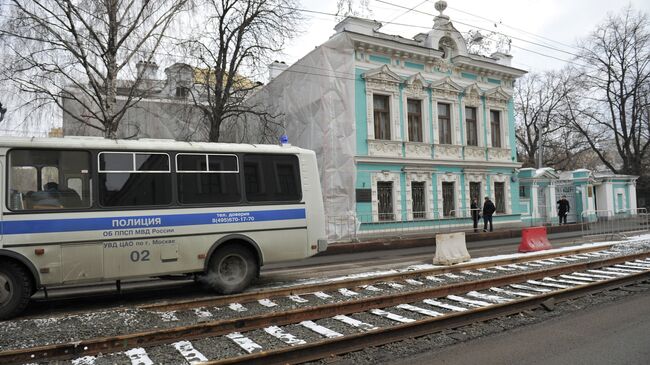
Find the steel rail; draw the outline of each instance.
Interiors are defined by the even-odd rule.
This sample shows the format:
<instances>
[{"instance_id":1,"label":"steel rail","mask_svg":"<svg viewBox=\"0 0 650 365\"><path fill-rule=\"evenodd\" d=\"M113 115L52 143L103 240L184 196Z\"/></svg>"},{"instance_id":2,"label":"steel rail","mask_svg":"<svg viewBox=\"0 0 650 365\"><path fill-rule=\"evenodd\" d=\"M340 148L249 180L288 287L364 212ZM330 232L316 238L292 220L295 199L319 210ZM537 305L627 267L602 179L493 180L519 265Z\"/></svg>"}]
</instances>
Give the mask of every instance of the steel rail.
<instances>
[{"instance_id":1,"label":"steel rail","mask_svg":"<svg viewBox=\"0 0 650 365\"><path fill-rule=\"evenodd\" d=\"M191 340L227 334L235 331L242 332L263 328L271 325L282 326L306 320L316 320L342 314L349 314L361 312L376 308L384 308L425 299L465 293L474 290L481 290L523 281L538 279L548 276L555 276L569 272L580 271L617 264L628 261L650 257L650 253L645 252L631 255L580 263L561 265L557 267L468 282L456 283L433 288L427 288L414 291L367 298L354 301L335 303L312 307L302 308L289 311L227 320L220 320L179 327L109 337L97 338L68 343L48 345L0 352L0 364L15 364L38 361L65 359L75 357L122 351L137 347L147 347L169 343L180 339Z\"/></svg>"},{"instance_id":2,"label":"steel rail","mask_svg":"<svg viewBox=\"0 0 650 365\"><path fill-rule=\"evenodd\" d=\"M352 279L333 282L301 285L270 289L257 290L239 294L216 297L216 298L181 301L169 303L157 303L138 306L139 309L165 312L204 307L218 306L235 302L243 304L261 299L270 299L277 297L310 293L321 291L329 291L354 286L370 285L385 281L397 281L420 276L432 275L457 272L503 265L522 263L538 260L606 250L614 244L595 247L588 247L552 253L535 253L521 257L505 258L492 261L473 263L463 263L451 266L376 276L358 279Z\"/></svg>"},{"instance_id":3,"label":"steel rail","mask_svg":"<svg viewBox=\"0 0 650 365\"><path fill-rule=\"evenodd\" d=\"M496 304L489 306L422 320L414 322L352 335L301 345L220 360L215 360L201 363L207 365L247 364L273 365L299 363L318 360L334 355L338 355L416 337L432 334L448 328L455 328L471 324L518 313L528 309L536 307L549 300L560 302L603 291L648 280L650 276L650 271L643 272L592 283L587 283L574 287L555 291L517 300L503 304Z\"/></svg>"}]
</instances>

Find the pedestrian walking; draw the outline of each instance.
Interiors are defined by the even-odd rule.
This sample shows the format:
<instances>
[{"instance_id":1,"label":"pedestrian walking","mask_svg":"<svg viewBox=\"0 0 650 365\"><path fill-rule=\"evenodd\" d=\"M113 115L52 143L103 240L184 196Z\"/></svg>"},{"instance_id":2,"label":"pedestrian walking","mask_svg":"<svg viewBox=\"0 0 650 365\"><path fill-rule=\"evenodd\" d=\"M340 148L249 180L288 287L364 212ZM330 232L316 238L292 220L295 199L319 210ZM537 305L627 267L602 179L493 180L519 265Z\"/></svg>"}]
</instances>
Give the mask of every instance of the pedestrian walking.
<instances>
[{"instance_id":1,"label":"pedestrian walking","mask_svg":"<svg viewBox=\"0 0 650 365\"><path fill-rule=\"evenodd\" d=\"M559 224L567 224L567 216L570 210L570 205L568 200L567 200L565 195L562 195L561 199L557 202L557 208L559 220Z\"/></svg>"},{"instance_id":2,"label":"pedestrian walking","mask_svg":"<svg viewBox=\"0 0 650 365\"><path fill-rule=\"evenodd\" d=\"M478 203L478 199L476 197L472 199L471 206L471 214L473 222L473 226L474 232L478 232L478 223L481 217L481 213L480 215L481 210Z\"/></svg>"},{"instance_id":3,"label":"pedestrian walking","mask_svg":"<svg viewBox=\"0 0 650 365\"><path fill-rule=\"evenodd\" d=\"M484 227L483 231L487 233L488 225L489 222L489 231L492 232L493 230L493 215L496 210L496 208L494 204L490 199L489 197L485 197L482 211L484 223Z\"/></svg>"}]
</instances>

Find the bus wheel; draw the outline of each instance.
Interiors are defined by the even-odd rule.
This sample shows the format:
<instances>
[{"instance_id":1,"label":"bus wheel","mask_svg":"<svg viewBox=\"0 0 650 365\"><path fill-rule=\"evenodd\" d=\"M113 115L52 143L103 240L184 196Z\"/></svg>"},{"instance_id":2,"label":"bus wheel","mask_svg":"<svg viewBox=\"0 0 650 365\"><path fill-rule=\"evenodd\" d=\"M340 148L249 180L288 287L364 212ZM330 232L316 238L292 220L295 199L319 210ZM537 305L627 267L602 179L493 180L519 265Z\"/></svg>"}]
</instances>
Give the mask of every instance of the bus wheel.
<instances>
[{"instance_id":1,"label":"bus wheel","mask_svg":"<svg viewBox=\"0 0 650 365\"><path fill-rule=\"evenodd\" d=\"M208 275L206 276L205 280L212 289L221 294L229 294L241 292L248 286L257 275L258 267L257 262L251 251L244 247L235 245L228 245L218 249L212 257L210 262Z\"/></svg>"},{"instance_id":2,"label":"bus wheel","mask_svg":"<svg viewBox=\"0 0 650 365\"><path fill-rule=\"evenodd\" d=\"M32 291L32 283L26 270L22 267L14 262L0 260L0 320L9 319L21 313L26 307L30 299Z\"/></svg>"}]
</instances>

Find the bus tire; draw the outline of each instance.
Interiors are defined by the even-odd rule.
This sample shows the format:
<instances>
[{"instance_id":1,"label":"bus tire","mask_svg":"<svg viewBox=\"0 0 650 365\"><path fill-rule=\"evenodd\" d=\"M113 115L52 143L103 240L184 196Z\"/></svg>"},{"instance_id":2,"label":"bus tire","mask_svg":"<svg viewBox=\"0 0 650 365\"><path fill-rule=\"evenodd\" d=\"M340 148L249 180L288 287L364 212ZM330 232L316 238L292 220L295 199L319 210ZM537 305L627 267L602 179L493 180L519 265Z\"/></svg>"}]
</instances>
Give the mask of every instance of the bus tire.
<instances>
[{"instance_id":1,"label":"bus tire","mask_svg":"<svg viewBox=\"0 0 650 365\"><path fill-rule=\"evenodd\" d=\"M219 248L212 256L210 262L207 275L204 280L212 289L221 294L229 294L238 293L244 290L252 281L257 276L258 268L257 260L253 254L248 248L238 245L233 245L229 244Z\"/></svg>"},{"instance_id":2,"label":"bus tire","mask_svg":"<svg viewBox=\"0 0 650 365\"><path fill-rule=\"evenodd\" d=\"M28 304L33 290L33 286L30 275L26 269L14 261L6 260L0 260L0 321L14 317L22 312Z\"/></svg>"}]
</instances>

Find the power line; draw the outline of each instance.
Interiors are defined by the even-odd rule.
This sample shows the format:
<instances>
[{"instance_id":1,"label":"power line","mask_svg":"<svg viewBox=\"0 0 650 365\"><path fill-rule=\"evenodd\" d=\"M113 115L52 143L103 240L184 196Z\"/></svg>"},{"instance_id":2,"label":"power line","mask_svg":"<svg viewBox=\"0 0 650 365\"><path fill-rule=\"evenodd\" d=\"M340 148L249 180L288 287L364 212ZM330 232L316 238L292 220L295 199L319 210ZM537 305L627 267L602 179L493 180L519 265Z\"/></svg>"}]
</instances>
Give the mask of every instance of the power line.
<instances>
[{"instance_id":1,"label":"power line","mask_svg":"<svg viewBox=\"0 0 650 365\"><path fill-rule=\"evenodd\" d=\"M581 58L581 56L577 54L546 45L521 38L509 35L502 32L494 32L506 37L518 40L524 42L532 44L538 46L546 48L573 56L577 58ZM455 20L454 23L462 24L467 26L472 27L486 31L493 32L493 30L491 30L471 24ZM375 0L375 1L396 7L404 9L408 9L407 7L382 0ZM432 16L437 16L433 14L414 9L412 11L420 13L425 15Z\"/></svg>"},{"instance_id":2,"label":"power line","mask_svg":"<svg viewBox=\"0 0 650 365\"><path fill-rule=\"evenodd\" d=\"M528 52L563 62L583 67L593 67L586 65L580 64L572 61L556 57L516 45L512 45L512 47ZM283 7L283 8L302 12L311 13L335 17L338 17L338 14L302 8L297 8ZM381 0L376 1L407 10L404 14L412 11L431 16L435 15L415 9L423 3L421 3L412 8L409 8ZM378 20L383 24L388 24L423 29L436 29L435 27L423 26L412 24L399 23L392 21L384 21ZM174 54L169 52L159 52L167 56L182 59L193 58L197 60L202 60L198 56ZM562 52L579 57L578 55L555 48L515 37L511 38L516 39L535 45ZM353 73L338 71L316 67L317 66L299 65L302 67L320 69L336 73L347 75L354 75ZM481 29L491 31L471 24L458 21L454 22ZM178 37L167 35L162 36L174 40L179 40ZM355 77L349 77L341 76L340 78L355 80ZM296 72L307 74L309 73L304 71L291 70L291 72ZM330 75L325 75L313 73L316 76L332 76ZM17 36L3 32L6 35L16 37ZM508 37L509 36L500 32L495 32ZM336 75L331 77L337 77Z\"/></svg>"},{"instance_id":3,"label":"power line","mask_svg":"<svg viewBox=\"0 0 650 365\"><path fill-rule=\"evenodd\" d=\"M514 27L506 24L500 21L496 21L473 13L456 8L452 7L447 8L467 15L468 15L487 21L496 25L502 25L506 27L541 39L558 44L563 46L574 50L579 51L580 49L570 45L554 40L550 38L527 31L520 28ZM426 0L431 1L433 0Z\"/></svg>"}]
</instances>

